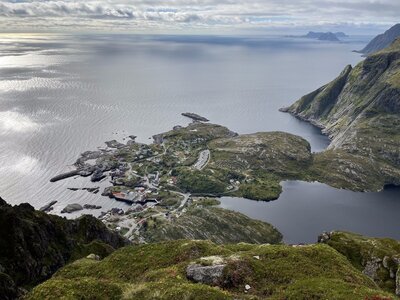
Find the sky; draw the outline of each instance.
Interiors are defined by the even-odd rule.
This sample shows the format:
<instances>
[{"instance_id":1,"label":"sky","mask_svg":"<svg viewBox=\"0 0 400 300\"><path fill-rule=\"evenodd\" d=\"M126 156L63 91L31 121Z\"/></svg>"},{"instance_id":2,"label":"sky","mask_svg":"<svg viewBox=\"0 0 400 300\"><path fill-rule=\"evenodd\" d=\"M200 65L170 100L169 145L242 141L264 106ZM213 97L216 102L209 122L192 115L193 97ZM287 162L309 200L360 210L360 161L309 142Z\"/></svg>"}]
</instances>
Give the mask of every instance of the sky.
<instances>
[{"instance_id":1,"label":"sky","mask_svg":"<svg viewBox=\"0 0 400 300\"><path fill-rule=\"evenodd\" d=\"M308 30L343 31L352 34L375 34L379 33L400 21L400 0L244 0L170 0L166 1L158 0L63 0L59 1L45 0L0 0L0 32L61 32L65 31L90 32L175 33L264 33L300 33Z\"/></svg>"}]
</instances>

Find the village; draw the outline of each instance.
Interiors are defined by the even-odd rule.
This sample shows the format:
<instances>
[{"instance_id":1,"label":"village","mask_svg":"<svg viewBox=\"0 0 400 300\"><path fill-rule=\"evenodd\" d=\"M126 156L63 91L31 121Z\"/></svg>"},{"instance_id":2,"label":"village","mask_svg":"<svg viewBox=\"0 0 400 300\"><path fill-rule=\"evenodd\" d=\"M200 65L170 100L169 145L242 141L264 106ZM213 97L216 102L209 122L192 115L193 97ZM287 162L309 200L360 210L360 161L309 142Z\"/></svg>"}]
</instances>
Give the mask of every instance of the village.
<instances>
[{"instance_id":1,"label":"village","mask_svg":"<svg viewBox=\"0 0 400 300\"><path fill-rule=\"evenodd\" d=\"M53 182L74 176L90 177L92 183L109 181L111 185L103 190L101 195L130 204L128 209L115 208L100 214L99 219L111 229L117 231L130 240L137 243L144 243L143 233L149 225L167 221L172 222L185 213L188 206L197 201L201 197L195 197L180 181L191 180L191 173L201 174L211 160L211 152L206 143L216 137L235 136L236 134L221 126L202 123L208 120L197 115L191 114L183 114L194 120L188 127L176 126L169 132L153 136L153 143L149 144L136 143L136 136L130 135L126 144L115 140L106 142L106 147L99 147L97 151L87 151L81 154L75 163L76 170L51 178ZM240 182L233 179L227 179L223 191L230 192L238 189ZM99 189L85 189L89 191L97 193ZM194 176L193 181L199 181Z\"/></svg>"}]
</instances>

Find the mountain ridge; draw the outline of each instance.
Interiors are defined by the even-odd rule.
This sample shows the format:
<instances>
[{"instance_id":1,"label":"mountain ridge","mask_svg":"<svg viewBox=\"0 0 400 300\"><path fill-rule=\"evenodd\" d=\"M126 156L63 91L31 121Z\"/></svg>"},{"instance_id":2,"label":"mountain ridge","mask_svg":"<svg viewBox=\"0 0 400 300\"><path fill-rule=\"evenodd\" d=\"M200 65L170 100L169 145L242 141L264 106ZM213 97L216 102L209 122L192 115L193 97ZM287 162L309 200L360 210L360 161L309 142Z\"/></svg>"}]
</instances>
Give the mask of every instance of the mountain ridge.
<instances>
[{"instance_id":1,"label":"mountain ridge","mask_svg":"<svg viewBox=\"0 0 400 300\"><path fill-rule=\"evenodd\" d=\"M345 177L351 174L360 175L358 180L362 182L369 178L369 190L380 190L386 185L400 185L400 133L400 40L398 39L388 47L371 55L354 67L347 66L338 77L331 82L302 97L289 107L281 109L281 111L290 113L321 128L323 132L330 137L331 142L327 150L316 155L316 159L337 170L337 178ZM373 180L374 176L381 179Z\"/></svg>"},{"instance_id":2,"label":"mountain ridge","mask_svg":"<svg viewBox=\"0 0 400 300\"><path fill-rule=\"evenodd\" d=\"M400 37L400 24L396 24L382 34L378 35L373 39L361 50L356 52L362 53L368 55L381 50L387 47L396 39Z\"/></svg>"}]
</instances>

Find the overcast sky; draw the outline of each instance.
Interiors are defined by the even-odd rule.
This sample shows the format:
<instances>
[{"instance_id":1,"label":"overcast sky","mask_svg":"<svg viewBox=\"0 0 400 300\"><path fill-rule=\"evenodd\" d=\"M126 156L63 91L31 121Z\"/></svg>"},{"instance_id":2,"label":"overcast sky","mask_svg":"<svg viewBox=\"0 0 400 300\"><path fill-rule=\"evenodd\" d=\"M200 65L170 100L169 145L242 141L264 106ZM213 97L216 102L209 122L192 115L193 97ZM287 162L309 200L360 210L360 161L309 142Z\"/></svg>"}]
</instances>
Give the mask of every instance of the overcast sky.
<instances>
[{"instance_id":1,"label":"overcast sky","mask_svg":"<svg viewBox=\"0 0 400 300\"><path fill-rule=\"evenodd\" d=\"M0 31L6 32L21 31L25 32L44 31L99 31L164 33L191 32L213 32L217 33L230 32L298 32L310 29L331 30L342 30L352 33L365 33L375 34L400 21L400 0L248 0L244 1L226 0L170 0L166 1L156 0L83 0L79 1L69 0L58 1L42 0L0 0Z\"/></svg>"}]
</instances>

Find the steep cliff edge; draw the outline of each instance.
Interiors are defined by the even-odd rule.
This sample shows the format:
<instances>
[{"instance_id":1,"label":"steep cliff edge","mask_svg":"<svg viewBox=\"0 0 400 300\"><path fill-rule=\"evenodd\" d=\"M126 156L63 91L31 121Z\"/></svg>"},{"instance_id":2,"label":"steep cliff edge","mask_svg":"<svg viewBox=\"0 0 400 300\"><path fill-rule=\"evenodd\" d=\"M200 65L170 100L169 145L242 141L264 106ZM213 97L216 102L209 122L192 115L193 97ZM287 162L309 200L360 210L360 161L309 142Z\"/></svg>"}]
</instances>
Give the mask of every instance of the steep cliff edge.
<instances>
[{"instance_id":1,"label":"steep cliff edge","mask_svg":"<svg viewBox=\"0 0 400 300\"><path fill-rule=\"evenodd\" d=\"M400 24L396 24L385 32L384 33L377 36L372 40L371 40L365 48L357 52L359 52L368 55L381 50L389 46L393 43L393 41L400 37Z\"/></svg>"},{"instance_id":2,"label":"steep cliff edge","mask_svg":"<svg viewBox=\"0 0 400 300\"><path fill-rule=\"evenodd\" d=\"M24 293L24 289L28 289L52 276L59 268L72 261L86 256L92 253L104 258L117 248L126 245L126 241L117 234L109 231L102 223L92 216L84 216L76 220L70 220L36 211L28 204L23 204L13 207L0 198L0 291L1 299L14 299Z\"/></svg>"},{"instance_id":3,"label":"steep cliff edge","mask_svg":"<svg viewBox=\"0 0 400 300\"><path fill-rule=\"evenodd\" d=\"M388 184L400 185L400 40L396 40L391 46L370 56L353 68L349 66L332 82L303 97L292 105L282 110L323 128L323 132L329 135L332 141L327 151L315 155L313 171L318 180L337 186L344 187L342 183L338 184L331 176L356 176L350 189L361 190L378 190ZM329 165L334 170L332 174L322 174L322 169Z\"/></svg>"}]
</instances>

